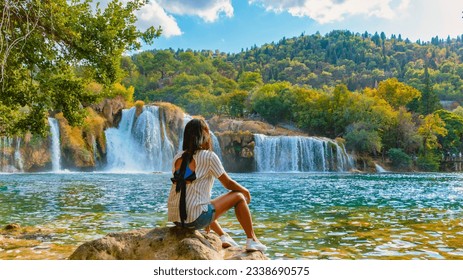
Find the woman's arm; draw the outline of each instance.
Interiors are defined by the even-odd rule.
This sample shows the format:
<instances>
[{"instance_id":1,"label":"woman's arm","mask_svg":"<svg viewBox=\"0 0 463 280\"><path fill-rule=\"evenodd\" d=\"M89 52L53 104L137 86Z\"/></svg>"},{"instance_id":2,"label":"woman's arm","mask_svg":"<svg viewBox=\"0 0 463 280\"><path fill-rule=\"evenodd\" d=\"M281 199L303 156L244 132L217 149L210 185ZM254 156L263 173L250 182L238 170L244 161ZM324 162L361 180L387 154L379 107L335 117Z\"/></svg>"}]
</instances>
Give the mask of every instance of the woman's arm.
<instances>
[{"instance_id":1,"label":"woman's arm","mask_svg":"<svg viewBox=\"0 0 463 280\"><path fill-rule=\"evenodd\" d=\"M227 173L226 172L221 175L221 176L217 177L224 187L232 191L234 191L241 192L245 197L248 204L249 204L251 200L251 196L249 190L242 186L238 183L229 177Z\"/></svg>"}]
</instances>

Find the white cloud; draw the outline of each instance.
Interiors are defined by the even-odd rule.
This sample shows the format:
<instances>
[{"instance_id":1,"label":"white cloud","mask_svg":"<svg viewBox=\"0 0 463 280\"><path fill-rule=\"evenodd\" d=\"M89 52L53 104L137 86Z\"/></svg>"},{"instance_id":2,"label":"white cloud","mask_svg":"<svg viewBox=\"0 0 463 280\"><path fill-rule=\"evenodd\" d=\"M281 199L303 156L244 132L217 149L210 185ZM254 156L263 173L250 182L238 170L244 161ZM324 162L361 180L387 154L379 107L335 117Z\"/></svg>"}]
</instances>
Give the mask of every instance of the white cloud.
<instances>
[{"instance_id":1,"label":"white cloud","mask_svg":"<svg viewBox=\"0 0 463 280\"><path fill-rule=\"evenodd\" d=\"M157 3L157 2L153 1L148 4L144 6L138 11L136 13L138 19L137 26L142 29L146 29L150 26L154 26L156 28L161 25L162 31L162 36L169 37L182 35L182 32L175 19L172 15L168 15L164 9Z\"/></svg>"},{"instance_id":2,"label":"white cloud","mask_svg":"<svg viewBox=\"0 0 463 280\"><path fill-rule=\"evenodd\" d=\"M257 4L262 6L268 11L279 13L286 11L294 16L311 18L321 24L344 20L348 16L360 15L371 16L387 19L393 19L402 14L408 9L411 0L329 0L247 0L251 4Z\"/></svg>"},{"instance_id":3,"label":"white cloud","mask_svg":"<svg viewBox=\"0 0 463 280\"><path fill-rule=\"evenodd\" d=\"M234 10L230 0L187 0L156 0L164 9L170 13L178 15L188 15L197 16L201 18L206 22L214 22L223 14L228 17L233 17Z\"/></svg>"}]
</instances>

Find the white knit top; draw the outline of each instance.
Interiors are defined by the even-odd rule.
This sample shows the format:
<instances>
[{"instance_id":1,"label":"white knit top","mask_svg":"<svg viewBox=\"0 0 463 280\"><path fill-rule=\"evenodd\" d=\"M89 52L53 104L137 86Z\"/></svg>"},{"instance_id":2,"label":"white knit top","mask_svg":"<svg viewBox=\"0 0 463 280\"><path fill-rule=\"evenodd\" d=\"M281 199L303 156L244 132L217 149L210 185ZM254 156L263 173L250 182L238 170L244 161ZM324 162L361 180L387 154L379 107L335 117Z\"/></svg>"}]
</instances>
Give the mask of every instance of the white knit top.
<instances>
[{"instance_id":1,"label":"white knit top","mask_svg":"<svg viewBox=\"0 0 463 280\"><path fill-rule=\"evenodd\" d=\"M198 150L193 156L196 166L195 170L196 178L191 184L187 184L186 191L186 200L187 218L185 223L190 223L196 220L202 212L207 211L211 198L211 192L214 181L214 179L219 177L226 172L225 171L219 158L213 151L205 150ZM181 222L179 208L180 192L177 193L175 184L172 184L168 200L168 221L173 222ZM175 162L182 156L183 151L174 156L172 172L175 172Z\"/></svg>"}]
</instances>

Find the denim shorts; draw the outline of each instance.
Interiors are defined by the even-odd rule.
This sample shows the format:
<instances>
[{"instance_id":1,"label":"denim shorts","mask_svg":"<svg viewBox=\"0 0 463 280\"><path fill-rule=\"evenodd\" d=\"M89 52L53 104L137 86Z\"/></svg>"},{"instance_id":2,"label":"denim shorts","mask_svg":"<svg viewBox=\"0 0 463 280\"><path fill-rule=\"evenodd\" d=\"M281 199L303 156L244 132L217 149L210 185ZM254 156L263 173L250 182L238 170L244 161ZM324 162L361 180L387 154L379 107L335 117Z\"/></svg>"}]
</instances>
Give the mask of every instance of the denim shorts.
<instances>
[{"instance_id":1,"label":"denim shorts","mask_svg":"<svg viewBox=\"0 0 463 280\"><path fill-rule=\"evenodd\" d=\"M184 226L186 228L194 228L198 230L207 227L212 222L215 215L215 209L213 205L212 204L208 204L208 210L203 212L196 220L190 223L185 223ZM181 222L175 222L176 226L181 226Z\"/></svg>"}]
</instances>

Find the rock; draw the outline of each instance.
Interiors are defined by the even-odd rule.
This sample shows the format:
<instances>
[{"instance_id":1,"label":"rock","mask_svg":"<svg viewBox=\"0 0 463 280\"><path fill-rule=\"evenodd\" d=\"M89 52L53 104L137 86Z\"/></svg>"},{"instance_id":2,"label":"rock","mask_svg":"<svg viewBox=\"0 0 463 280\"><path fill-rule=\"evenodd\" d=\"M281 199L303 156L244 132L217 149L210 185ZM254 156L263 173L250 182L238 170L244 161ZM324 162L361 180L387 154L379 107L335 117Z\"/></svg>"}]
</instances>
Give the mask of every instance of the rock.
<instances>
[{"instance_id":1,"label":"rock","mask_svg":"<svg viewBox=\"0 0 463 280\"><path fill-rule=\"evenodd\" d=\"M17 230L21 228L22 227L18 224L14 223L13 224L9 224L4 227L5 230Z\"/></svg>"},{"instance_id":2,"label":"rock","mask_svg":"<svg viewBox=\"0 0 463 280\"><path fill-rule=\"evenodd\" d=\"M183 260L212 260L235 259L257 259L261 260L266 259L265 255L260 252L246 253L243 249L235 248L222 249L219 237L214 233L205 234L196 230L184 229L177 227L162 227L164 228L147 229L143 229L122 233L111 233L102 238L92 241L83 244L76 249L69 259L74 260Z\"/></svg>"}]
</instances>

